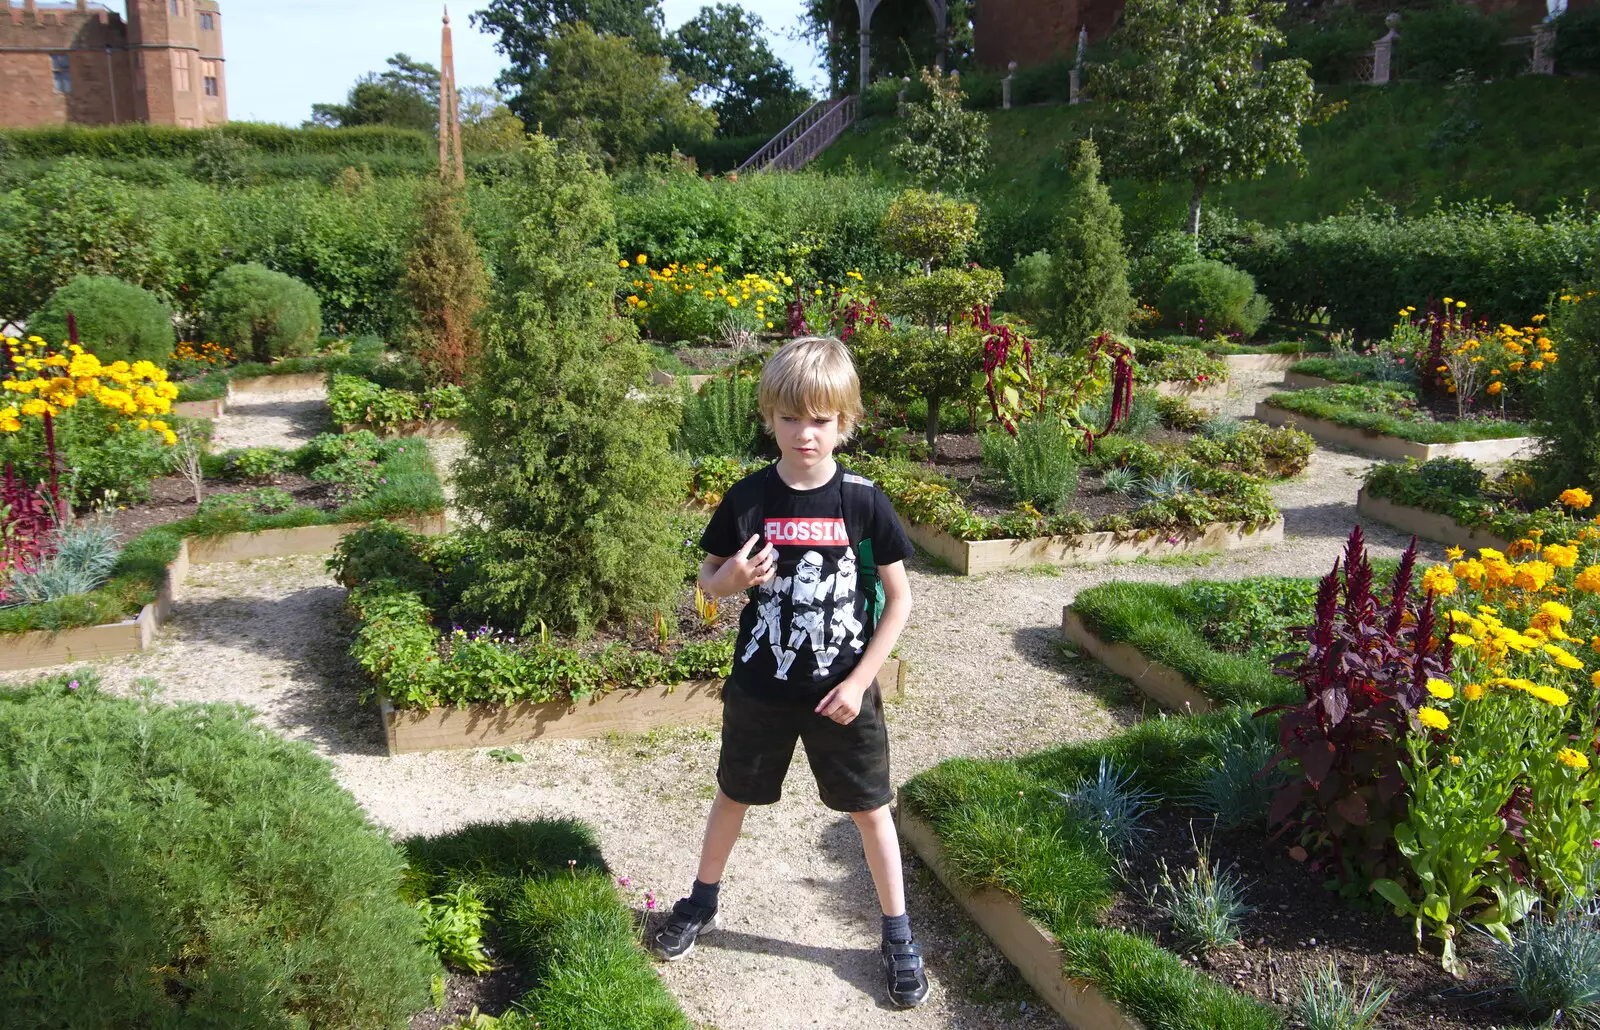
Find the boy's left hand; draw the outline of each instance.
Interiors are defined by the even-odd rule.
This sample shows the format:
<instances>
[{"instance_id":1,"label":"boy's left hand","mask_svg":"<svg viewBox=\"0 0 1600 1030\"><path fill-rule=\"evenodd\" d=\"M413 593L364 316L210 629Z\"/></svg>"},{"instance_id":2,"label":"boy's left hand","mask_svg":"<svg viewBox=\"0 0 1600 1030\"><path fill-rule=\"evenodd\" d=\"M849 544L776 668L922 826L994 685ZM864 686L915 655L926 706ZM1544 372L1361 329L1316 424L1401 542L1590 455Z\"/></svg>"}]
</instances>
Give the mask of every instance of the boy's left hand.
<instances>
[{"instance_id":1,"label":"boy's left hand","mask_svg":"<svg viewBox=\"0 0 1600 1030\"><path fill-rule=\"evenodd\" d=\"M868 684L856 681L853 675L842 681L825 696L815 709L817 713L825 716L842 725L849 725L859 714Z\"/></svg>"}]
</instances>

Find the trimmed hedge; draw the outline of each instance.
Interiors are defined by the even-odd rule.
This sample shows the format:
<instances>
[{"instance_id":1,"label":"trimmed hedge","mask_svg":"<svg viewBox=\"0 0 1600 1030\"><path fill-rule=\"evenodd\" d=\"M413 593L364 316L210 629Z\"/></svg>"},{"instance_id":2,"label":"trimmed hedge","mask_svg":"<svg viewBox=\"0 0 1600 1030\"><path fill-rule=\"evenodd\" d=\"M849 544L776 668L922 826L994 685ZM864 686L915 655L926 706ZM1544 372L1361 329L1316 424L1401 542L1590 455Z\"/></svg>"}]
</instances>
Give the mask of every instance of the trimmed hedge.
<instances>
[{"instance_id":1,"label":"trimmed hedge","mask_svg":"<svg viewBox=\"0 0 1600 1030\"><path fill-rule=\"evenodd\" d=\"M1600 212L1567 211L1542 219L1505 207L1461 205L1406 219L1380 206L1279 229L1264 229L1221 243L1227 261L1253 274L1258 288L1281 315L1308 322L1325 307L1331 325L1349 327L1366 338L1384 338L1395 325L1398 310L1447 296L1468 301L1475 316L1521 326L1546 309L1552 294L1585 280L1600 257Z\"/></svg>"},{"instance_id":2,"label":"trimmed hedge","mask_svg":"<svg viewBox=\"0 0 1600 1030\"><path fill-rule=\"evenodd\" d=\"M209 138L220 136L237 140L253 149L267 154L396 154L437 157L437 145L431 134L422 131L379 126L332 129L316 127L298 129L267 123L233 122L213 128L197 129L148 124L97 126L66 125L41 128L0 130L0 156L8 160L58 158L72 155L96 158L190 158L198 154Z\"/></svg>"}]
</instances>

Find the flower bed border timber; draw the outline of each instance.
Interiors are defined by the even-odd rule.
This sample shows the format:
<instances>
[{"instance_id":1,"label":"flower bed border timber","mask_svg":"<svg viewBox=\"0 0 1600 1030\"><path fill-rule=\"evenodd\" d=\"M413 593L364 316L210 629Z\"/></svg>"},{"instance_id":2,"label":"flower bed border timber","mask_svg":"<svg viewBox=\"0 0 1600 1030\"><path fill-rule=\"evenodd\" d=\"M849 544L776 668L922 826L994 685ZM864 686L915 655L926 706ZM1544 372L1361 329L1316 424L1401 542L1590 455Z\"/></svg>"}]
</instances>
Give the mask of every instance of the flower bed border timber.
<instances>
[{"instance_id":1,"label":"flower bed border timber","mask_svg":"<svg viewBox=\"0 0 1600 1030\"><path fill-rule=\"evenodd\" d=\"M295 392L326 387L328 376L326 372L255 376L235 379L229 378L227 399L232 400L236 395L269 394Z\"/></svg>"},{"instance_id":2,"label":"flower bed border timber","mask_svg":"<svg viewBox=\"0 0 1600 1030\"><path fill-rule=\"evenodd\" d=\"M1305 373L1286 371L1284 376L1283 383L1289 390L1311 389L1341 385L1332 380Z\"/></svg>"},{"instance_id":3,"label":"flower bed border timber","mask_svg":"<svg viewBox=\"0 0 1600 1030\"><path fill-rule=\"evenodd\" d=\"M1062 631L1067 638L1112 672L1129 680L1141 692L1167 709L1192 714L1204 714L1214 710L1216 704L1178 670L1150 659L1136 647L1125 643L1106 641L1093 632L1070 604L1063 607Z\"/></svg>"},{"instance_id":4,"label":"flower bed border timber","mask_svg":"<svg viewBox=\"0 0 1600 1030\"><path fill-rule=\"evenodd\" d=\"M721 718L721 679L703 679L643 688L625 688L601 693L575 704L564 701L471 704L464 707L442 706L426 710L395 709L387 697L379 696L379 713L389 756L437 750L517 745L539 739L573 739L599 737L614 733L638 733L660 728L714 723ZM908 664L891 657L877 675L877 686L885 698L903 697Z\"/></svg>"},{"instance_id":5,"label":"flower bed border timber","mask_svg":"<svg viewBox=\"0 0 1600 1030\"><path fill-rule=\"evenodd\" d=\"M0 671L13 671L124 656L150 649L157 632L170 620L174 603L181 598L191 565L220 563L331 551L343 536L360 528L366 523L341 523L228 534L214 538L188 537L181 542L176 558L167 565L165 580L158 588L156 600L144 606L136 616L119 622L54 631L40 630L0 635ZM427 536L445 532L445 517L439 515L396 520Z\"/></svg>"},{"instance_id":6,"label":"flower bed border timber","mask_svg":"<svg viewBox=\"0 0 1600 1030\"><path fill-rule=\"evenodd\" d=\"M702 389L705 384L716 378L715 374L676 376L670 373L658 369L652 371L651 384L661 386L673 386L682 381L686 380L691 390L697 393Z\"/></svg>"},{"instance_id":7,"label":"flower bed border timber","mask_svg":"<svg viewBox=\"0 0 1600 1030\"><path fill-rule=\"evenodd\" d=\"M1065 975L1062 951L1049 933L1027 916L1017 898L991 887L972 891L963 886L946 863L937 833L929 823L901 806L896 821L901 835L973 920L1039 994L1074 1030L1144 1030L1141 1024L1122 1011L1094 985Z\"/></svg>"},{"instance_id":8,"label":"flower bed border timber","mask_svg":"<svg viewBox=\"0 0 1600 1030\"><path fill-rule=\"evenodd\" d=\"M171 403L171 414L181 417L212 419L220 417L227 412L227 401L225 397L210 400L179 402Z\"/></svg>"},{"instance_id":9,"label":"flower bed border timber","mask_svg":"<svg viewBox=\"0 0 1600 1030\"><path fill-rule=\"evenodd\" d=\"M1406 533L1447 545L1459 547L1470 552L1486 547L1504 551L1509 547L1508 541L1485 530L1464 526L1449 516L1370 495L1364 485L1358 492L1357 509L1360 514Z\"/></svg>"},{"instance_id":10,"label":"flower bed border timber","mask_svg":"<svg viewBox=\"0 0 1600 1030\"><path fill-rule=\"evenodd\" d=\"M1219 401L1228 398L1232 385L1231 380L1224 380L1200 384L1185 380L1163 381L1155 384L1155 390L1159 395L1194 402Z\"/></svg>"},{"instance_id":11,"label":"flower bed border timber","mask_svg":"<svg viewBox=\"0 0 1600 1030\"><path fill-rule=\"evenodd\" d=\"M1283 518L1253 529L1238 523L1218 523L1172 530L1137 530L1129 533L1099 532L1063 536L975 541L960 540L944 530L930 525L913 523L896 513L912 542L945 562L964 576L1035 565L1076 566L1147 557L1159 557L1199 551L1220 552L1253 549L1283 542ZM1177 543L1168 542L1176 535Z\"/></svg>"},{"instance_id":12,"label":"flower bed border timber","mask_svg":"<svg viewBox=\"0 0 1600 1030\"><path fill-rule=\"evenodd\" d=\"M1461 458L1477 462L1491 462L1532 455L1540 445L1540 438L1528 436L1434 444L1418 443L1341 424L1277 407L1262 401L1256 404L1254 418L1271 426L1291 424L1311 435L1320 445L1344 447L1378 457L1390 459L1416 458L1423 461L1441 457Z\"/></svg>"},{"instance_id":13,"label":"flower bed border timber","mask_svg":"<svg viewBox=\"0 0 1600 1030\"><path fill-rule=\"evenodd\" d=\"M1295 364L1310 357L1328 356L1329 352L1306 352L1302 354L1233 354L1216 356L1236 370L1271 371L1286 371Z\"/></svg>"}]
</instances>

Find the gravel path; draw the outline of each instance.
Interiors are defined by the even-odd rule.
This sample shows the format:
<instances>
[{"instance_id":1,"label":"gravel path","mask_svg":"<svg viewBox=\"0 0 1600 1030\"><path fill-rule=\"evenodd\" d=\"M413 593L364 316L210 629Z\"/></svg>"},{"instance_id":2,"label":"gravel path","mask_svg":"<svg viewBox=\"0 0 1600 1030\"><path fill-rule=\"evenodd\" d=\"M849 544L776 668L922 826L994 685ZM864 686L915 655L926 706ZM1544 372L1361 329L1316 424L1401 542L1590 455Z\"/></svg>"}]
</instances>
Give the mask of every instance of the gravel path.
<instances>
[{"instance_id":1,"label":"gravel path","mask_svg":"<svg viewBox=\"0 0 1600 1030\"><path fill-rule=\"evenodd\" d=\"M319 387L300 391L240 395L229 403L228 413L216 420L212 440L213 450L218 452L239 447L299 447L318 433L333 430L327 406L325 388Z\"/></svg>"},{"instance_id":2,"label":"gravel path","mask_svg":"<svg viewBox=\"0 0 1600 1030\"><path fill-rule=\"evenodd\" d=\"M385 757L375 712L357 703L362 682L345 654L349 629L339 590L315 555L197 568L157 649L101 666L111 689L132 692L139 677L156 678L168 700L235 700L255 707L266 724L316 747L377 823L400 836L442 832L474 821L555 815L582 817L598 829L611 868L671 903L691 881L705 812L713 791L717 744L714 731L691 729L590 741L550 741L523 746L524 763L498 763L485 750ZM1104 735L1141 715L1125 684L1068 655L1059 632L1060 613L1080 589L1113 577L1163 581L1273 574L1317 575L1332 565L1355 518L1354 499L1367 459L1319 450L1307 475L1273 488L1286 519L1286 542L1268 550L1219 557L961 578L923 557L909 563L915 608L900 651L912 664L907 697L888 707L897 782L954 756L1001 759L1049 744ZM819 804L804 761L794 763L780 804L750 813L723 892L726 930L707 936L692 959L661 967L661 975L693 1020L715 1030L820 1027L861 1030L884 1023L875 899L852 824ZM898 1027L934 1030L1061 1027L916 859L907 857L909 908L928 953L934 987L927 1005L893 1017ZM293 395L271 405L256 400L219 421L218 438L229 446L301 440L316 432L312 398ZM1270 374L1244 382L1229 403L1242 413L1277 380ZM1368 541L1376 554L1397 554L1406 541L1374 525ZM442 468L460 450L460 441L432 441ZM27 682L37 671L4 676Z\"/></svg>"}]
</instances>

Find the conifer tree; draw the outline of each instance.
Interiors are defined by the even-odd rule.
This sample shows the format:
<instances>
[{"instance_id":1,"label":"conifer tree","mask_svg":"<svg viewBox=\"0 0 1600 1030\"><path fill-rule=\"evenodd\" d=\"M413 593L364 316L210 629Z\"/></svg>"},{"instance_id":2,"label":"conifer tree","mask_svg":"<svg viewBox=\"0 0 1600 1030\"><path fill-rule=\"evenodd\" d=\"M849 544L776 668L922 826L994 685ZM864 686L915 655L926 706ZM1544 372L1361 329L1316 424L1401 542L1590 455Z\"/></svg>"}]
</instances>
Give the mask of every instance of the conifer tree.
<instances>
[{"instance_id":1,"label":"conifer tree","mask_svg":"<svg viewBox=\"0 0 1600 1030\"><path fill-rule=\"evenodd\" d=\"M459 501L473 518L482 562L463 604L527 633L546 626L583 633L607 619L642 617L666 607L682 582L669 518L681 496L684 471L669 453L670 408L651 403L642 392L651 368L651 355L629 320L613 316L612 300L619 279L609 181L581 155L562 151L547 137L531 136L511 203L517 223L498 264L502 272L484 325L482 356L469 382L465 429L469 444L457 472Z\"/></svg>"},{"instance_id":2,"label":"conifer tree","mask_svg":"<svg viewBox=\"0 0 1600 1030\"><path fill-rule=\"evenodd\" d=\"M1058 221L1051 276L1052 286L1047 329L1070 349L1103 332L1121 332L1126 329L1135 307L1127 278L1128 264L1122 236L1121 213L1099 176L1101 164L1096 146L1091 139L1079 140L1071 171L1072 183Z\"/></svg>"},{"instance_id":3,"label":"conifer tree","mask_svg":"<svg viewBox=\"0 0 1600 1030\"><path fill-rule=\"evenodd\" d=\"M429 178L423 187L423 221L408 253L405 285L414 317L412 346L418 357L440 381L463 385L478 348L478 336L474 322L488 286L488 275L474 239L464 223L463 201L455 186Z\"/></svg>"}]
</instances>

